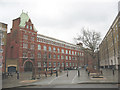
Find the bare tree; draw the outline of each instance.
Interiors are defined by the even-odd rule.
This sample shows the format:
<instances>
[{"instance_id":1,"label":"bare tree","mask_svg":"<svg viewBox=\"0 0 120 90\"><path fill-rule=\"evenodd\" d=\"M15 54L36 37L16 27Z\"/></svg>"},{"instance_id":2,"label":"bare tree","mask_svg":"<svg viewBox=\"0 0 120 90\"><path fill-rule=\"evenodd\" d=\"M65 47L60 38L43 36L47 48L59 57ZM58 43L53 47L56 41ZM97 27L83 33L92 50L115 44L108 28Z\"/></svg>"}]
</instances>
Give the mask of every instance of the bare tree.
<instances>
[{"instance_id":1,"label":"bare tree","mask_svg":"<svg viewBox=\"0 0 120 90\"><path fill-rule=\"evenodd\" d=\"M82 28L82 30L81 35L77 35L79 36L75 39L78 41L82 42L85 47L89 49L89 52L88 52L93 59L93 61L96 57L96 52L100 43L101 39L101 36L99 32L92 31L92 30Z\"/></svg>"}]
</instances>

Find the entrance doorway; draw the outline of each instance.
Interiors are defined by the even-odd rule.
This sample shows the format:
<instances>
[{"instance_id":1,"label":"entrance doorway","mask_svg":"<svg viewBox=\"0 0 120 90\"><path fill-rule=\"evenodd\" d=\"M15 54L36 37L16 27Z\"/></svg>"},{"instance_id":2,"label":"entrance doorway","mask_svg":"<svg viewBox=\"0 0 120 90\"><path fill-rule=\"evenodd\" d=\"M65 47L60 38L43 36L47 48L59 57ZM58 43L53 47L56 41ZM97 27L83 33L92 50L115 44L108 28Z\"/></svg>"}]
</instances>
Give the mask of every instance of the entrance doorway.
<instances>
[{"instance_id":1,"label":"entrance doorway","mask_svg":"<svg viewBox=\"0 0 120 90\"><path fill-rule=\"evenodd\" d=\"M28 61L27 61L24 66L24 71L27 72L31 72L33 67L33 66L32 62Z\"/></svg>"},{"instance_id":2,"label":"entrance doorway","mask_svg":"<svg viewBox=\"0 0 120 90\"><path fill-rule=\"evenodd\" d=\"M12 66L8 67L8 72L16 72L16 67L15 66Z\"/></svg>"}]
</instances>

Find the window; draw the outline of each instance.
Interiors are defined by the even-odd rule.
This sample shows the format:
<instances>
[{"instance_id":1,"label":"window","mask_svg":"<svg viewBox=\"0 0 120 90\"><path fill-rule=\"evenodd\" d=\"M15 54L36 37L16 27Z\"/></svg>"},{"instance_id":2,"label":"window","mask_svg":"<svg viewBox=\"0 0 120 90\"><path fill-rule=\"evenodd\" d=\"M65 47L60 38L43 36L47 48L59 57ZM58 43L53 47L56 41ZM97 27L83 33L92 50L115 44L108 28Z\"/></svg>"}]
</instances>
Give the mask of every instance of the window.
<instances>
[{"instance_id":1,"label":"window","mask_svg":"<svg viewBox=\"0 0 120 90\"><path fill-rule=\"evenodd\" d=\"M118 27L120 27L120 20L118 23Z\"/></svg>"},{"instance_id":2,"label":"window","mask_svg":"<svg viewBox=\"0 0 120 90\"><path fill-rule=\"evenodd\" d=\"M77 57L75 57L75 60L77 60Z\"/></svg>"},{"instance_id":3,"label":"window","mask_svg":"<svg viewBox=\"0 0 120 90\"><path fill-rule=\"evenodd\" d=\"M71 51L69 49L69 53L71 56Z\"/></svg>"},{"instance_id":4,"label":"window","mask_svg":"<svg viewBox=\"0 0 120 90\"><path fill-rule=\"evenodd\" d=\"M55 53L53 57L54 57L55 60L56 56Z\"/></svg>"},{"instance_id":5,"label":"window","mask_svg":"<svg viewBox=\"0 0 120 90\"><path fill-rule=\"evenodd\" d=\"M54 67L56 67L56 62L54 62Z\"/></svg>"},{"instance_id":6,"label":"window","mask_svg":"<svg viewBox=\"0 0 120 90\"><path fill-rule=\"evenodd\" d=\"M27 57L27 52L23 52L23 57Z\"/></svg>"},{"instance_id":7,"label":"window","mask_svg":"<svg viewBox=\"0 0 120 90\"><path fill-rule=\"evenodd\" d=\"M34 58L34 53L31 53L30 56L32 58Z\"/></svg>"},{"instance_id":8,"label":"window","mask_svg":"<svg viewBox=\"0 0 120 90\"><path fill-rule=\"evenodd\" d=\"M48 66L47 65L45 61L44 63L44 67Z\"/></svg>"},{"instance_id":9,"label":"window","mask_svg":"<svg viewBox=\"0 0 120 90\"><path fill-rule=\"evenodd\" d=\"M75 54L76 56L76 51Z\"/></svg>"},{"instance_id":10,"label":"window","mask_svg":"<svg viewBox=\"0 0 120 90\"><path fill-rule=\"evenodd\" d=\"M45 46L43 47L46 52L47 48L47 47Z\"/></svg>"},{"instance_id":11,"label":"window","mask_svg":"<svg viewBox=\"0 0 120 90\"><path fill-rule=\"evenodd\" d=\"M64 59L64 56L62 54L61 59Z\"/></svg>"},{"instance_id":12,"label":"window","mask_svg":"<svg viewBox=\"0 0 120 90\"><path fill-rule=\"evenodd\" d=\"M59 54L60 50L58 47L58 50L57 48Z\"/></svg>"},{"instance_id":13,"label":"window","mask_svg":"<svg viewBox=\"0 0 120 90\"><path fill-rule=\"evenodd\" d=\"M41 54L42 53L38 52L38 58L41 58Z\"/></svg>"},{"instance_id":14,"label":"window","mask_svg":"<svg viewBox=\"0 0 120 90\"><path fill-rule=\"evenodd\" d=\"M54 46L53 49L54 53L56 50L56 48Z\"/></svg>"},{"instance_id":15,"label":"window","mask_svg":"<svg viewBox=\"0 0 120 90\"><path fill-rule=\"evenodd\" d=\"M68 64L71 66L71 63Z\"/></svg>"},{"instance_id":16,"label":"window","mask_svg":"<svg viewBox=\"0 0 120 90\"><path fill-rule=\"evenodd\" d=\"M27 30L29 28L28 24L27 26Z\"/></svg>"},{"instance_id":17,"label":"window","mask_svg":"<svg viewBox=\"0 0 120 90\"><path fill-rule=\"evenodd\" d=\"M77 68L77 64L76 62L76 66Z\"/></svg>"},{"instance_id":18,"label":"window","mask_svg":"<svg viewBox=\"0 0 120 90\"><path fill-rule=\"evenodd\" d=\"M38 62L38 67L41 67L41 62Z\"/></svg>"},{"instance_id":19,"label":"window","mask_svg":"<svg viewBox=\"0 0 120 90\"><path fill-rule=\"evenodd\" d=\"M84 55L84 53L80 53L82 54L83 57Z\"/></svg>"},{"instance_id":20,"label":"window","mask_svg":"<svg viewBox=\"0 0 120 90\"><path fill-rule=\"evenodd\" d=\"M31 37L31 41L34 41L34 37Z\"/></svg>"},{"instance_id":21,"label":"window","mask_svg":"<svg viewBox=\"0 0 120 90\"><path fill-rule=\"evenodd\" d=\"M62 63L62 67L64 67L64 63Z\"/></svg>"},{"instance_id":22,"label":"window","mask_svg":"<svg viewBox=\"0 0 120 90\"><path fill-rule=\"evenodd\" d=\"M31 31L32 30L32 26L30 26Z\"/></svg>"},{"instance_id":23,"label":"window","mask_svg":"<svg viewBox=\"0 0 120 90\"><path fill-rule=\"evenodd\" d=\"M23 44L23 48L28 48L28 44L24 43Z\"/></svg>"},{"instance_id":24,"label":"window","mask_svg":"<svg viewBox=\"0 0 120 90\"><path fill-rule=\"evenodd\" d=\"M28 39L28 35L23 35L23 39L27 40Z\"/></svg>"},{"instance_id":25,"label":"window","mask_svg":"<svg viewBox=\"0 0 120 90\"><path fill-rule=\"evenodd\" d=\"M71 56L69 56L69 60L71 60Z\"/></svg>"},{"instance_id":26,"label":"window","mask_svg":"<svg viewBox=\"0 0 120 90\"><path fill-rule=\"evenodd\" d=\"M72 57L72 60L74 60L74 57Z\"/></svg>"},{"instance_id":27,"label":"window","mask_svg":"<svg viewBox=\"0 0 120 90\"><path fill-rule=\"evenodd\" d=\"M49 62L49 67L51 67L51 62Z\"/></svg>"},{"instance_id":28,"label":"window","mask_svg":"<svg viewBox=\"0 0 120 90\"><path fill-rule=\"evenodd\" d=\"M72 55L74 55L74 51L72 51Z\"/></svg>"},{"instance_id":29,"label":"window","mask_svg":"<svg viewBox=\"0 0 120 90\"><path fill-rule=\"evenodd\" d=\"M49 45L49 51L51 51L51 47Z\"/></svg>"},{"instance_id":30,"label":"window","mask_svg":"<svg viewBox=\"0 0 120 90\"><path fill-rule=\"evenodd\" d=\"M34 45L31 45L30 48L33 49L34 49Z\"/></svg>"},{"instance_id":31,"label":"window","mask_svg":"<svg viewBox=\"0 0 120 90\"><path fill-rule=\"evenodd\" d=\"M49 54L49 59L51 59L51 54Z\"/></svg>"},{"instance_id":32,"label":"window","mask_svg":"<svg viewBox=\"0 0 120 90\"><path fill-rule=\"evenodd\" d=\"M68 54L68 50L66 50L66 54Z\"/></svg>"},{"instance_id":33,"label":"window","mask_svg":"<svg viewBox=\"0 0 120 90\"><path fill-rule=\"evenodd\" d=\"M58 61L58 67L60 67L60 63Z\"/></svg>"},{"instance_id":34,"label":"window","mask_svg":"<svg viewBox=\"0 0 120 90\"><path fill-rule=\"evenodd\" d=\"M39 43L38 48L38 50L41 50L41 45Z\"/></svg>"},{"instance_id":35,"label":"window","mask_svg":"<svg viewBox=\"0 0 120 90\"><path fill-rule=\"evenodd\" d=\"M58 59L60 59L60 55L58 55Z\"/></svg>"},{"instance_id":36,"label":"window","mask_svg":"<svg viewBox=\"0 0 120 90\"><path fill-rule=\"evenodd\" d=\"M47 59L47 53L44 53L43 57L44 55L44 59Z\"/></svg>"},{"instance_id":37,"label":"window","mask_svg":"<svg viewBox=\"0 0 120 90\"><path fill-rule=\"evenodd\" d=\"M74 62L73 65L74 67Z\"/></svg>"},{"instance_id":38,"label":"window","mask_svg":"<svg viewBox=\"0 0 120 90\"><path fill-rule=\"evenodd\" d=\"M62 49L62 53L64 53L64 49Z\"/></svg>"},{"instance_id":39,"label":"window","mask_svg":"<svg viewBox=\"0 0 120 90\"><path fill-rule=\"evenodd\" d=\"M68 56L66 56L66 60L68 60Z\"/></svg>"},{"instance_id":40,"label":"window","mask_svg":"<svg viewBox=\"0 0 120 90\"><path fill-rule=\"evenodd\" d=\"M66 63L66 66L68 66L68 63Z\"/></svg>"}]
</instances>

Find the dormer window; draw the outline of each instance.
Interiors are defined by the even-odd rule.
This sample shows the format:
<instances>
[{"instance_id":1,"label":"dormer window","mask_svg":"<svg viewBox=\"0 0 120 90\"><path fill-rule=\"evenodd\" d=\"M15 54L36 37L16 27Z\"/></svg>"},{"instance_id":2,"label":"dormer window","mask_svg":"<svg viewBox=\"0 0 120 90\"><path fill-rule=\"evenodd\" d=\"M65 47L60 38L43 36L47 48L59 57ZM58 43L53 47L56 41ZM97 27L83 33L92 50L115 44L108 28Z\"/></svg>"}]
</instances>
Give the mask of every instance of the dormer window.
<instances>
[{"instance_id":1,"label":"dormer window","mask_svg":"<svg viewBox=\"0 0 120 90\"><path fill-rule=\"evenodd\" d=\"M27 30L29 28L28 24L27 26Z\"/></svg>"},{"instance_id":2,"label":"dormer window","mask_svg":"<svg viewBox=\"0 0 120 90\"><path fill-rule=\"evenodd\" d=\"M30 30L32 30L32 26L30 26Z\"/></svg>"}]
</instances>

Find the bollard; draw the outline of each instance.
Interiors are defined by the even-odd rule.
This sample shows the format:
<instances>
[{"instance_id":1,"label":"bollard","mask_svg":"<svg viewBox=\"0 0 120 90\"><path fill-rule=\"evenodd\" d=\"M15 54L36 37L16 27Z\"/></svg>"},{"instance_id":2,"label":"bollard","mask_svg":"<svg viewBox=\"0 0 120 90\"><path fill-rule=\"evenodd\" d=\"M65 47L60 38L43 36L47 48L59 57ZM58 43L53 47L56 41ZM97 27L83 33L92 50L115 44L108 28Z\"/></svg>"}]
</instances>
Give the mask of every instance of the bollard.
<instances>
[{"instance_id":1,"label":"bollard","mask_svg":"<svg viewBox=\"0 0 120 90\"><path fill-rule=\"evenodd\" d=\"M114 74L114 69L113 71L113 76Z\"/></svg>"},{"instance_id":2,"label":"bollard","mask_svg":"<svg viewBox=\"0 0 120 90\"><path fill-rule=\"evenodd\" d=\"M68 68L67 70L67 78L68 76Z\"/></svg>"},{"instance_id":3,"label":"bollard","mask_svg":"<svg viewBox=\"0 0 120 90\"><path fill-rule=\"evenodd\" d=\"M58 77L58 72L56 70L56 77Z\"/></svg>"},{"instance_id":4,"label":"bollard","mask_svg":"<svg viewBox=\"0 0 120 90\"><path fill-rule=\"evenodd\" d=\"M80 71L78 69L78 77L80 77Z\"/></svg>"}]
</instances>

